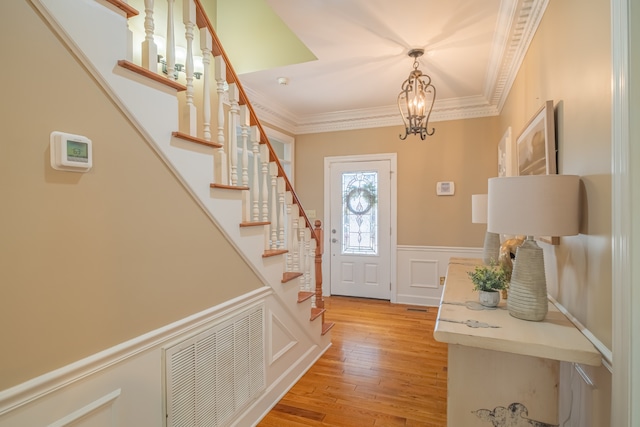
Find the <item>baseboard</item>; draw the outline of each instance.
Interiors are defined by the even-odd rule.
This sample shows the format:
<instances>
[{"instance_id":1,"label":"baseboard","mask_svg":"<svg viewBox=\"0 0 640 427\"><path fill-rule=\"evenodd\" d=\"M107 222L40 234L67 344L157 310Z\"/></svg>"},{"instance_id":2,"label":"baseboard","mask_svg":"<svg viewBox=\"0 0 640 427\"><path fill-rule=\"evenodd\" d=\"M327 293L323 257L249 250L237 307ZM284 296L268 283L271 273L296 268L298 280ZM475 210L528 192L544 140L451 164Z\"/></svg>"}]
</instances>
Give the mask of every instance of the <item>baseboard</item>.
<instances>
[{"instance_id":1,"label":"baseboard","mask_svg":"<svg viewBox=\"0 0 640 427\"><path fill-rule=\"evenodd\" d=\"M305 355L301 358L266 389L262 396L234 421L233 426L238 426L257 425L268 413L286 394L297 382L330 347L330 343L324 348L315 347L308 350Z\"/></svg>"}]
</instances>

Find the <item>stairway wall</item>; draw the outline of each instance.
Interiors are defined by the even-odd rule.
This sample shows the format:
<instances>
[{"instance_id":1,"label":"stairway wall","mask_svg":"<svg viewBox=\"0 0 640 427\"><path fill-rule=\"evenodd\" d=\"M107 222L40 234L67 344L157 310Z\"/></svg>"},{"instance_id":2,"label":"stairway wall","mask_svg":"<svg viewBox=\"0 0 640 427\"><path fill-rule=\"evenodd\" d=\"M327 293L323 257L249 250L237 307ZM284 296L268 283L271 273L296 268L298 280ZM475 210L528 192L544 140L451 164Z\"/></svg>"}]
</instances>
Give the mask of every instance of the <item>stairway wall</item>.
<instances>
[{"instance_id":1,"label":"stairway wall","mask_svg":"<svg viewBox=\"0 0 640 427\"><path fill-rule=\"evenodd\" d=\"M0 210L0 281L3 285L0 301L3 347L0 357L0 426L70 424L73 417L86 411L85 425L161 425L163 417L161 347L192 332L194 318L204 323L229 310L239 310L249 301L265 304L266 391L245 410L237 422L247 426L255 422L330 345L328 336L320 337L321 323L309 322L310 303L296 304L296 284L281 284L283 265L275 258L261 259L264 237L256 230L239 230L242 200L209 189L213 159L209 149L171 139L170 132L177 129L177 103L173 94L163 88L141 81L115 66L125 51L125 17L96 0L47 2L72 22L77 41L96 44L83 53L79 46L65 47L65 37L54 32L57 22L47 23L42 14L43 2L26 0L0 4L0 35L8 41L6 54L21 64L21 72L0 71L8 84L0 112L5 132L0 151L0 192L4 208ZM86 174L54 171L49 164L49 133L56 130L85 135L93 140L94 168ZM214 218L212 211L220 211L221 218ZM103 33L113 24L112 35ZM27 31L30 37L14 37ZM96 75L93 66L103 67Z\"/></svg>"},{"instance_id":2,"label":"stairway wall","mask_svg":"<svg viewBox=\"0 0 640 427\"><path fill-rule=\"evenodd\" d=\"M17 326L3 335L3 351L0 356L0 390L263 286L262 282L126 118L107 97L96 82L61 43L25 0L0 5L0 33L6 41L26 27L31 37L16 38L20 43L7 43L7 54L23 66L22 72L5 76L5 81L12 82L5 89L2 116L4 135L2 145L0 191L4 208L0 212L0 282L8 286L0 301L0 323ZM86 135L94 144L94 168L86 174L54 171L49 164L49 133L55 130Z\"/></svg>"}]
</instances>

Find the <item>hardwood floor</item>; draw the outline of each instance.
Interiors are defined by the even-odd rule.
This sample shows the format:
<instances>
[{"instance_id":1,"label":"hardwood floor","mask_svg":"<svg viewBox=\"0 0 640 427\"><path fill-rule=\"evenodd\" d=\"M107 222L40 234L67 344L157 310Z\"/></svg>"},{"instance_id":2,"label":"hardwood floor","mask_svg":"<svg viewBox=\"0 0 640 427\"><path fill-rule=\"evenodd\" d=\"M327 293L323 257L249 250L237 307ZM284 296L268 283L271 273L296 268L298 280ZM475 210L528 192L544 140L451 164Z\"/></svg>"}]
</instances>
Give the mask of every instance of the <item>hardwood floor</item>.
<instances>
[{"instance_id":1,"label":"hardwood floor","mask_svg":"<svg viewBox=\"0 0 640 427\"><path fill-rule=\"evenodd\" d=\"M433 330L437 312L436 307L421 307L393 304L386 301L332 296L326 299L326 320L336 324L332 331L332 346L267 415L257 426L274 426L416 426L439 427L446 426L447 372L447 346L433 340Z\"/></svg>"}]
</instances>

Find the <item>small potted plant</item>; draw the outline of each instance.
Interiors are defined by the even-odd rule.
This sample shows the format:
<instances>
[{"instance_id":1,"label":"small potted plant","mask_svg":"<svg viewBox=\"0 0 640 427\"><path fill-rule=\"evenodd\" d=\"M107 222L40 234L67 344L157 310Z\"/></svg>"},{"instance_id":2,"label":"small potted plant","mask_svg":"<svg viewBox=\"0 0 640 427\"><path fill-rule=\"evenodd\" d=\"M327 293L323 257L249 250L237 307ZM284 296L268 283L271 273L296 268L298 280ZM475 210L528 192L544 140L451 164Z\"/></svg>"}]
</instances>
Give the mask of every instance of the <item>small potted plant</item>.
<instances>
[{"instance_id":1,"label":"small potted plant","mask_svg":"<svg viewBox=\"0 0 640 427\"><path fill-rule=\"evenodd\" d=\"M474 271L468 273L468 275L474 285L474 291L479 291L479 302L483 305L489 307L496 307L500 301L500 291L506 289L508 285L507 273L502 266L492 263L489 265L479 265L475 267Z\"/></svg>"}]
</instances>

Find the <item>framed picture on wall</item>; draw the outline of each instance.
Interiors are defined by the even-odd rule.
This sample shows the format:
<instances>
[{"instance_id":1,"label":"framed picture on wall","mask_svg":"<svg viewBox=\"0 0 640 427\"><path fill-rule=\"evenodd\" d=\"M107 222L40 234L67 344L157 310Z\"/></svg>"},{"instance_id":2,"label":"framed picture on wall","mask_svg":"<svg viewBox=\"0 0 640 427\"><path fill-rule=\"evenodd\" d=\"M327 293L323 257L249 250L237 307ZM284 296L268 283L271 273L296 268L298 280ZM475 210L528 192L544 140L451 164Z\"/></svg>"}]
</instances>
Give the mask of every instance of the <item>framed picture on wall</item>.
<instances>
[{"instance_id":1,"label":"framed picture on wall","mask_svg":"<svg viewBox=\"0 0 640 427\"><path fill-rule=\"evenodd\" d=\"M546 101L544 105L534 116L525 127L517 140L518 171L518 175L532 175L557 174L556 155L555 126L553 101ZM559 245L559 237L545 236L538 236L537 240L555 245Z\"/></svg>"},{"instance_id":2,"label":"framed picture on wall","mask_svg":"<svg viewBox=\"0 0 640 427\"><path fill-rule=\"evenodd\" d=\"M546 101L542 108L538 111L525 127L517 139L517 143L518 175L527 175L556 174L556 151L555 130L553 101Z\"/></svg>"},{"instance_id":3,"label":"framed picture on wall","mask_svg":"<svg viewBox=\"0 0 640 427\"><path fill-rule=\"evenodd\" d=\"M498 177L513 176L515 175L516 157L516 151L513 146L511 127L508 127L498 145Z\"/></svg>"}]
</instances>

